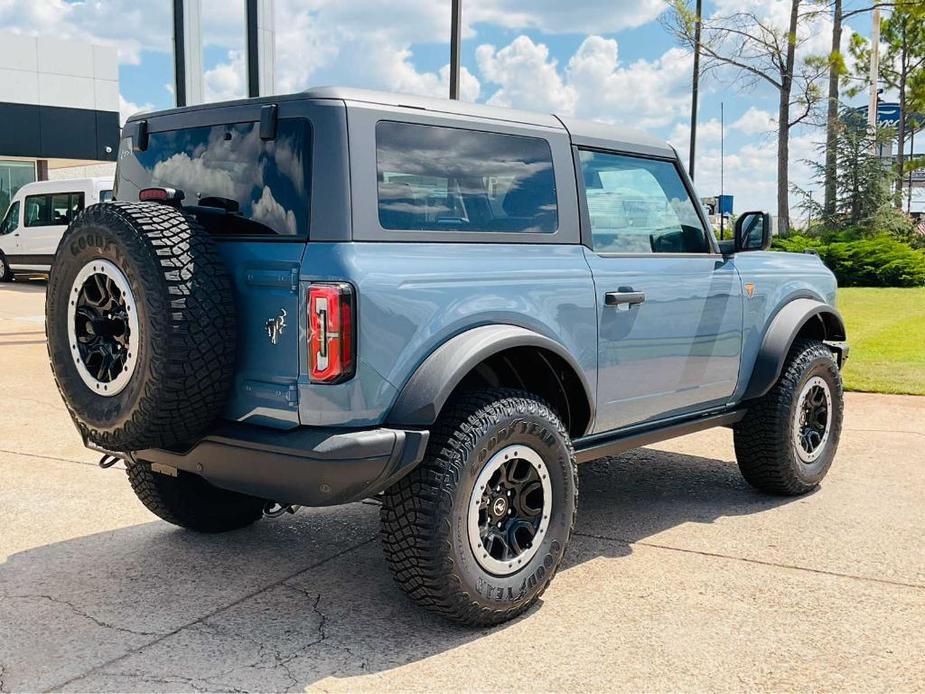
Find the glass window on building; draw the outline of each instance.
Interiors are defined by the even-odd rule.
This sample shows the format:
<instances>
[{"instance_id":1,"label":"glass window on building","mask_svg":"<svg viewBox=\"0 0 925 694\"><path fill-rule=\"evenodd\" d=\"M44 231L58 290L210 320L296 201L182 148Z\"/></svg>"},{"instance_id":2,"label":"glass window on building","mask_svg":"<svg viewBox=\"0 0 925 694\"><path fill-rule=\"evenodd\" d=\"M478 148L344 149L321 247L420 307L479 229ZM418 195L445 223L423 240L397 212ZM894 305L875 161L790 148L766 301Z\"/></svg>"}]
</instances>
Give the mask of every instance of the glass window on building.
<instances>
[{"instance_id":1,"label":"glass window on building","mask_svg":"<svg viewBox=\"0 0 925 694\"><path fill-rule=\"evenodd\" d=\"M35 165L31 162L0 160L0 218L3 218L16 192L24 185L36 181Z\"/></svg>"}]
</instances>

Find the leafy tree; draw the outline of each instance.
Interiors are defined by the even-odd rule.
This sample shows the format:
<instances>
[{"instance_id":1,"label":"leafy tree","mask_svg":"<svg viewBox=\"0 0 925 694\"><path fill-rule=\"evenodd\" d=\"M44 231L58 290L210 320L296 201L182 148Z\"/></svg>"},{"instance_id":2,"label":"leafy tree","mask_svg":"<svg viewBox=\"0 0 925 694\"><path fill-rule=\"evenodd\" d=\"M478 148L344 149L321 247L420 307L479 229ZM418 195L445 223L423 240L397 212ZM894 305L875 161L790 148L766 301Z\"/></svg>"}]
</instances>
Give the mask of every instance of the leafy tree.
<instances>
[{"instance_id":1,"label":"leafy tree","mask_svg":"<svg viewBox=\"0 0 925 694\"><path fill-rule=\"evenodd\" d=\"M741 81L747 84L766 84L778 92L777 180L778 227L785 235L789 226L789 148L791 128L808 119L824 98L820 85L828 71L828 61L817 57L802 59L797 57L800 47L810 39L809 32L802 31L805 25L824 10L818 2L791 0L788 26L777 26L757 11L741 11L701 18L701 50L704 57L703 73L722 66L734 69ZM671 0L672 10L663 21L679 42L694 49L697 18L689 0Z\"/></svg>"},{"instance_id":2,"label":"leafy tree","mask_svg":"<svg viewBox=\"0 0 925 694\"><path fill-rule=\"evenodd\" d=\"M923 162L912 162L912 167L906 167L905 145L918 114L925 111L925 0L897 0L890 15L882 22L881 41L886 47L880 65L880 76L888 88L898 91L900 108L902 116L897 127L898 151L896 159L895 204L899 208L902 203L905 174L914 168L920 167ZM854 35L851 50L858 62L860 77L869 80L870 48L868 40ZM858 87L851 91L855 93L864 87Z\"/></svg>"},{"instance_id":3,"label":"leafy tree","mask_svg":"<svg viewBox=\"0 0 925 694\"><path fill-rule=\"evenodd\" d=\"M828 92L827 99L825 164L826 168L826 176L824 190L824 207L827 215L834 214L836 193L834 180L836 168L836 141L840 106L840 81L848 72L841 46L844 22L853 17L879 9L893 6L894 2L877 2L846 11L842 0L832 0L831 5L832 32L831 49L828 59Z\"/></svg>"},{"instance_id":4,"label":"leafy tree","mask_svg":"<svg viewBox=\"0 0 925 694\"><path fill-rule=\"evenodd\" d=\"M794 192L801 197L801 207L811 219L818 219L825 230L856 228L882 231L887 230L904 237L911 226L904 214L891 207L891 186L895 176L891 170L884 167L874 148L890 141L891 133L888 129L877 129L874 133L868 129L866 117L856 110L843 108L834 130L834 141L819 148L826 153L834 153L836 167L834 175L830 174L826 161L806 160L807 165L812 169L815 182L821 186L831 183L834 188L834 204L829 208L825 202L821 204L800 188L794 187Z\"/></svg>"}]
</instances>

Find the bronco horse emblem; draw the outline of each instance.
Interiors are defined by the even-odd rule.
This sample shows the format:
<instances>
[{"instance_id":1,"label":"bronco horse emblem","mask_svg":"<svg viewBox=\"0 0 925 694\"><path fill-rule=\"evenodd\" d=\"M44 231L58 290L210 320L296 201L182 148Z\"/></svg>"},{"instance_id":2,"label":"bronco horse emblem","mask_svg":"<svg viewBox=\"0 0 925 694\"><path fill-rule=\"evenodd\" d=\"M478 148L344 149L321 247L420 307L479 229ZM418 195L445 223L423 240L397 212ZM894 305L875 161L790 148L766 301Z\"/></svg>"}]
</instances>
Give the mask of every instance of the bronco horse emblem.
<instances>
[{"instance_id":1,"label":"bronco horse emblem","mask_svg":"<svg viewBox=\"0 0 925 694\"><path fill-rule=\"evenodd\" d=\"M278 316L267 320L265 327L267 335L272 345L276 345L286 326L287 325L285 320L287 313L285 309L280 309L280 312Z\"/></svg>"}]
</instances>

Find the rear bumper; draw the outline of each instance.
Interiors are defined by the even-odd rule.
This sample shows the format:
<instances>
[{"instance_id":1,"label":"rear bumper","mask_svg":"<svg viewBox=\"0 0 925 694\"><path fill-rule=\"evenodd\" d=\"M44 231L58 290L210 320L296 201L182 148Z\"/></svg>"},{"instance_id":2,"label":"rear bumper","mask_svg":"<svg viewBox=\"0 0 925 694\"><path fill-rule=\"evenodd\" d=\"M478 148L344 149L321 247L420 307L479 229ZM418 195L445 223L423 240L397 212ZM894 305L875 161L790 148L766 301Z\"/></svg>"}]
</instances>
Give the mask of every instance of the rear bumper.
<instances>
[{"instance_id":1,"label":"rear bumper","mask_svg":"<svg viewBox=\"0 0 925 694\"><path fill-rule=\"evenodd\" d=\"M282 431L249 425L228 423L222 426L186 452L152 449L136 452L136 459L156 464L155 468L170 473L169 468L199 474L215 486L256 496L279 503L312 506L325 506L358 501L381 492L408 472L423 458L429 434L427 430L409 430L382 428L364 430L308 427Z\"/></svg>"}]
</instances>

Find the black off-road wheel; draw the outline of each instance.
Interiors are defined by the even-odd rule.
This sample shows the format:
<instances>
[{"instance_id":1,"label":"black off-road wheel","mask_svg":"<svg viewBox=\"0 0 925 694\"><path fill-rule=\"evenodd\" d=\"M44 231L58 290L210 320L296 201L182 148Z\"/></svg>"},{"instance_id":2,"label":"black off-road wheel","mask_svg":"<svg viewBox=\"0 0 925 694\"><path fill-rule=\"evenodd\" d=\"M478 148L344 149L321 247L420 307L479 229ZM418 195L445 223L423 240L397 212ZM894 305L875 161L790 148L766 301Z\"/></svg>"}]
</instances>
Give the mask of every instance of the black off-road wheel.
<instances>
[{"instance_id":1,"label":"black off-road wheel","mask_svg":"<svg viewBox=\"0 0 925 694\"><path fill-rule=\"evenodd\" d=\"M11 282L14 278L14 274L5 255L0 251L0 282Z\"/></svg>"},{"instance_id":2,"label":"black off-road wheel","mask_svg":"<svg viewBox=\"0 0 925 694\"><path fill-rule=\"evenodd\" d=\"M474 626L495 625L518 616L534 604L552 580L562 560L572 532L577 505L577 473L571 439L555 411L532 394L516 390L498 389L461 395L449 403L433 431L425 460L412 472L385 492L381 512L382 539L387 563L401 589L421 605L453 621Z\"/></svg>"},{"instance_id":3,"label":"black off-road wheel","mask_svg":"<svg viewBox=\"0 0 925 694\"><path fill-rule=\"evenodd\" d=\"M106 449L119 452L184 445L195 441L220 413L232 383L236 339L234 301L230 278L211 238L193 218L170 206L151 202L114 202L90 206L70 225L58 247L48 286L46 305L46 334L51 365L60 393L84 438Z\"/></svg>"},{"instance_id":4,"label":"black off-road wheel","mask_svg":"<svg viewBox=\"0 0 925 694\"><path fill-rule=\"evenodd\" d=\"M827 473L834 459L841 432L843 412L843 387L839 370L832 353L822 342L798 338L791 348L779 380L767 394L750 405L746 417L734 426L734 444L739 467L747 482L758 489L775 495L800 495L815 489Z\"/></svg>"},{"instance_id":5,"label":"black off-road wheel","mask_svg":"<svg viewBox=\"0 0 925 694\"><path fill-rule=\"evenodd\" d=\"M149 463L140 461L136 463L126 461L128 477L133 490L141 502L152 512L163 520L178 526L204 533L220 533L248 526L261 518L266 501L258 498L218 488L210 484L200 476L179 470L176 477L151 471Z\"/></svg>"}]
</instances>

